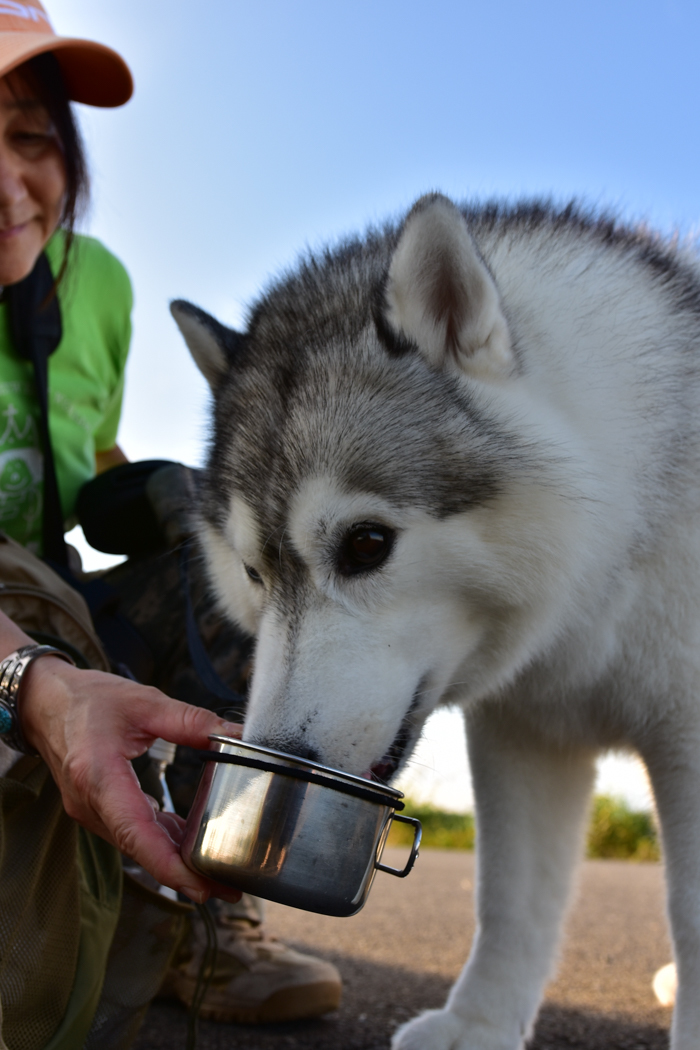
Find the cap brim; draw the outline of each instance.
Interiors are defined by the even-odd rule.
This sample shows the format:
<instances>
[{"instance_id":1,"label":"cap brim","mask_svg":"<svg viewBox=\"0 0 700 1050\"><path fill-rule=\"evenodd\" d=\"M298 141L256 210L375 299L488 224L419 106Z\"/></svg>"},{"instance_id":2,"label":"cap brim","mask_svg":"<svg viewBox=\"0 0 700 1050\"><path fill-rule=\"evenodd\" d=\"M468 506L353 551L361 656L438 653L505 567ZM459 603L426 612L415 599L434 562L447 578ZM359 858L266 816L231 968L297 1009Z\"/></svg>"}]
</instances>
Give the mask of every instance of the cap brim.
<instances>
[{"instance_id":1,"label":"cap brim","mask_svg":"<svg viewBox=\"0 0 700 1050\"><path fill-rule=\"evenodd\" d=\"M122 58L113 50L103 45L82 39L58 37L52 34L25 32L0 32L0 77L5 75L35 55L51 51L55 53L63 74L69 98L74 101L98 107L115 107L127 102L133 92L133 80L130 70Z\"/></svg>"}]
</instances>

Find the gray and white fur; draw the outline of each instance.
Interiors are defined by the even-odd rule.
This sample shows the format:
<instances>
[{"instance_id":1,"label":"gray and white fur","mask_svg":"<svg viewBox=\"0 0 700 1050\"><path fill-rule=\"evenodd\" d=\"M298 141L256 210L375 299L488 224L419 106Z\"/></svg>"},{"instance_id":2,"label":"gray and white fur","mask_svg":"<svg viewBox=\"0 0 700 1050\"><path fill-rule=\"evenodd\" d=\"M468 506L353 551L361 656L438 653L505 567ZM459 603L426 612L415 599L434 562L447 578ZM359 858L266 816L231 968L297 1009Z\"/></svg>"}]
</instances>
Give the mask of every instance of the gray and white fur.
<instances>
[{"instance_id":1,"label":"gray and white fur","mask_svg":"<svg viewBox=\"0 0 700 1050\"><path fill-rule=\"evenodd\" d=\"M389 777L406 761L428 715L438 704L457 703L465 710L478 825L478 930L469 959L443 1010L425 1013L397 1031L393 1050L515 1050L524 1046L555 961L559 934L582 841L596 755L609 746L635 749L648 765L661 823L679 988L672 1029L672 1050L698 1050L700 1038L700 273L694 256L649 234L582 211L536 203L459 208L439 194L420 199L403 221L304 260L253 304L246 332L234 333L186 302L173 303L173 314L213 391L214 424L201 513L201 536L221 608L259 639L244 738L360 774Z\"/></svg>"}]
</instances>

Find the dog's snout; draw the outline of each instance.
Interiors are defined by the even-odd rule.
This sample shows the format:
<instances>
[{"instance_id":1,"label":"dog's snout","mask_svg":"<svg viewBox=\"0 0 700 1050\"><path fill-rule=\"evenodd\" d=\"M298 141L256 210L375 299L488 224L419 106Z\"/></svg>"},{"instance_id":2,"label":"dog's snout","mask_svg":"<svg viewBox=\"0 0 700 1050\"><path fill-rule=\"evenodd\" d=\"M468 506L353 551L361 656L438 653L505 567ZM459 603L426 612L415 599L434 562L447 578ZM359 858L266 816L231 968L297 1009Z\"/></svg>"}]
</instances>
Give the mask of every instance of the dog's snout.
<instances>
[{"instance_id":1,"label":"dog's snout","mask_svg":"<svg viewBox=\"0 0 700 1050\"><path fill-rule=\"evenodd\" d=\"M289 745L287 749L288 753L313 762L321 763L321 754L314 748L304 744L295 742Z\"/></svg>"}]
</instances>

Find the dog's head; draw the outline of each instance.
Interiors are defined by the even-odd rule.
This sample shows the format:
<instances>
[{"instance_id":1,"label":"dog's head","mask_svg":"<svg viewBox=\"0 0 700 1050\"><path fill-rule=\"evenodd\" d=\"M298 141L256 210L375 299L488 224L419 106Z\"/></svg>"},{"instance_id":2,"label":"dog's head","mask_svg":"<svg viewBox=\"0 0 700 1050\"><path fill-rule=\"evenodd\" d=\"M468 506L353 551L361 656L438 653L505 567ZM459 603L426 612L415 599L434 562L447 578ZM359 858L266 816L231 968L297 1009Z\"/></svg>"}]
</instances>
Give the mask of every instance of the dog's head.
<instances>
[{"instance_id":1,"label":"dog's head","mask_svg":"<svg viewBox=\"0 0 700 1050\"><path fill-rule=\"evenodd\" d=\"M201 511L201 534L213 584L227 613L259 638L244 738L354 772L391 777L416 741L426 717L440 700L479 696L511 678L557 613L556 590L569 553L552 537L563 532L566 506L549 485L538 443L519 410L516 361L496 286L473 241L461 212L442 196L419 200L399 229L387 229L306 262L271 288L252 309L246 333L232 332L189 303L173 302L172 312L214 395L214 428Z\"/></svg>"}]
</instances>

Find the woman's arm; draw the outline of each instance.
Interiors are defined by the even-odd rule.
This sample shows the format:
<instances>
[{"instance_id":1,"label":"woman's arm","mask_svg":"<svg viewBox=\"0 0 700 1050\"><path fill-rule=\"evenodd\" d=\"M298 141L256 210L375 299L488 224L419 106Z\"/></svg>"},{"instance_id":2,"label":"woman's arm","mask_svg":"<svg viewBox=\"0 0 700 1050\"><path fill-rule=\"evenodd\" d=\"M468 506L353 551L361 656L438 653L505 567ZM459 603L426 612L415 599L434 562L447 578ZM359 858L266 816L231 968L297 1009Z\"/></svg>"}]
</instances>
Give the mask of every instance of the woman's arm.
<instances>
[{"instance_id":1,"label":"woman's arm","mask_svg":"<svg viewBox=\"0 0 700 1050\"><path fill-rule=\"evenodd\" d=\"M102 451L96 451L95 458L96 472L98 475L111 468L120 464L127 463L128 459L117 443L112 448Z\"/></svg>"},{"instance_id":2,"label":"woman's arm","mask_svg":"<svg viewBox=\"0 0 700 1050\"><path fill-rule=\"evenodd\" d=\"M174 814L160 812L155 801L141 791L130 760L144 753L157 737L196 748L208 748L208 735L217 732L239 735L240 727L223 722L211 712L173 700L157 690L104 672L76 669L57 657L45 656L31 663L22 681L19 709L22 730L27 742L41 754L59 788L67 814L120 849L150 872L159 881L200 903L213 895L236 901L240 893L197 876L184 865L179 850L185 822ZM0 612L0 659L33 640Z\"/></svg>"}]
</instances>

